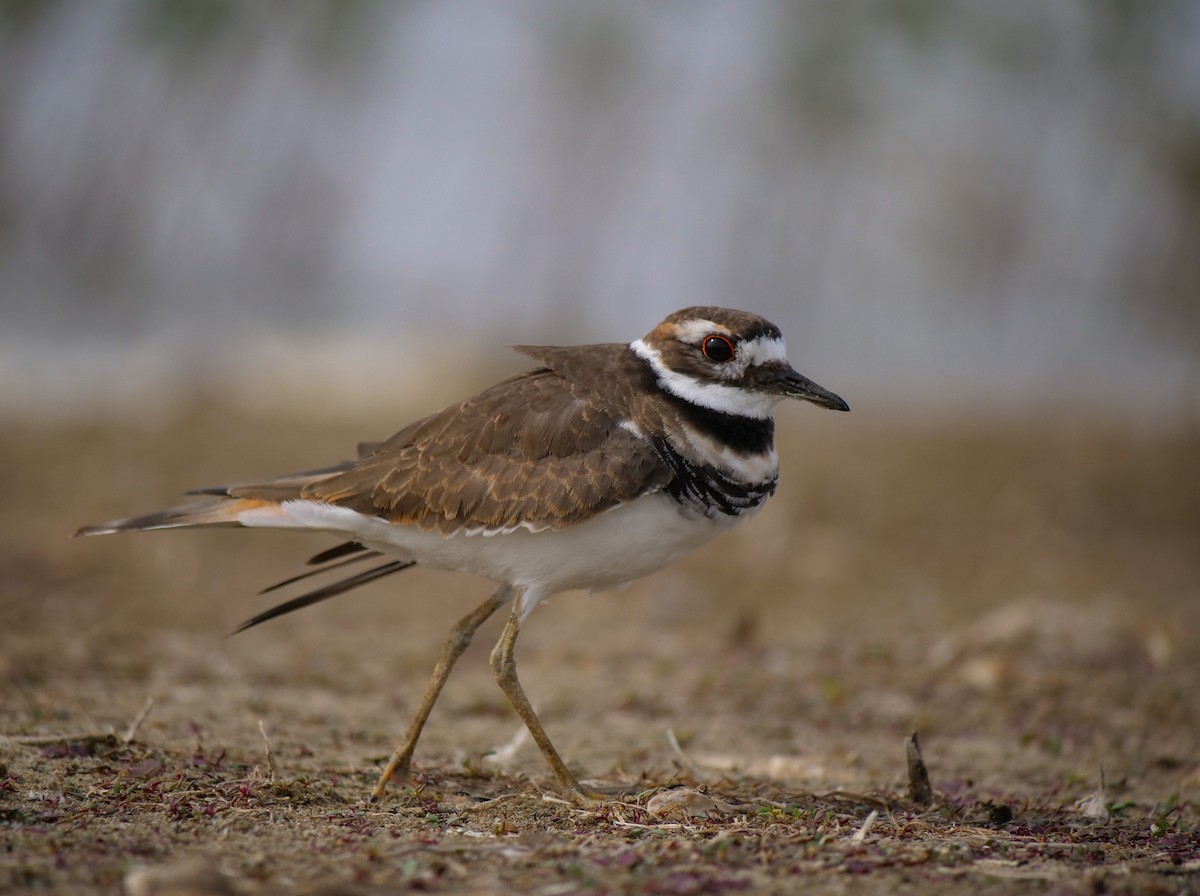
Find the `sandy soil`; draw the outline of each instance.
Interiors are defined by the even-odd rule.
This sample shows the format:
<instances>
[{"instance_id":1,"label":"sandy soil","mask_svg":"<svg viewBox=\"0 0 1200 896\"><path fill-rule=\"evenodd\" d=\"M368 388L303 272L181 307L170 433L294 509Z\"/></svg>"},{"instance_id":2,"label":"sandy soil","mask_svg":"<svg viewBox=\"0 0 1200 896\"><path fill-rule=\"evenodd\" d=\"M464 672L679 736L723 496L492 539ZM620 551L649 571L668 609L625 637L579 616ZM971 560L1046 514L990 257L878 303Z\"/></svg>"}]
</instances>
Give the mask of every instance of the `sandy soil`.
<instances>
[{"instance_id":1,"label":"sandy soil","mask_svg":"<svg viewBox=\"0 0 1200 896\"><path fill-rule=\"evenodd\" d=\"M387 435L405 414L357 426L251 415L219 402L198 401L170 419L120 427L2 426L0 502L0 891L165 893L369 893L414 890L477 893L963 892L1200 893L1200 431L1136 431L1057 416L1053 419L904 424L800 409L779 437L784 475L778 496L758 518L704 552L617 595L559 597L533 614L517 650L522 679L560 751L587 781L627 788L628 795L595 811L557 802L543 761L490 677L486 659L500 619L484 627L438 704L416 756L416 776L375 806L363 800L407 722L449 624L487 596L487 582L418 569L227 640L227 632L275 598L253 596L333 541L315 536L236 531L172 532L71 541L76 525L166 505L182 488L309 467L342 457L357 438ZM928 807L910 801L904 740L918 728L936 796Z\"/></svg>"}]
</instances>

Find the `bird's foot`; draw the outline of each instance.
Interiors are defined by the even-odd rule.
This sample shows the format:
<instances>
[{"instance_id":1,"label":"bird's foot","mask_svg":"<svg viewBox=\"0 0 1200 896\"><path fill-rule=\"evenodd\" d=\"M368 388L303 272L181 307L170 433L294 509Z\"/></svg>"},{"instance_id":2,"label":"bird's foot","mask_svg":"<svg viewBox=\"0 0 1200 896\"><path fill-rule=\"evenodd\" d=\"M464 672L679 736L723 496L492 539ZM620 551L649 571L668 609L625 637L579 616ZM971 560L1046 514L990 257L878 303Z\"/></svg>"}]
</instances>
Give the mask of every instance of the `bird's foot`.
<instances>
[{"instance_id":1,"label":"bird's foot","mask_svg":"<svg viewBox=\"0 0 1200 896\"><path fill-rule=\"evenodd\" d=\"M368 803L377 803L381 800L389 782L394 778L404 781L409 777L411 768L411 759L402 759L398 761L395 756L380 775L368 799Z\"/></svg>"},{"instance_id":2,"label":"bird's foot","mask_svg":"<svg viewBox=\"0 0 1200 896\"><path fill-rule=\"evenodd\" d=\"M618 786L595 788L585 788L573 777L569 780L557 780L557 788L563 799L579 808L590 809L596 809L619 800L629 792L627 788Z\"/></svg>"}]
</instances>

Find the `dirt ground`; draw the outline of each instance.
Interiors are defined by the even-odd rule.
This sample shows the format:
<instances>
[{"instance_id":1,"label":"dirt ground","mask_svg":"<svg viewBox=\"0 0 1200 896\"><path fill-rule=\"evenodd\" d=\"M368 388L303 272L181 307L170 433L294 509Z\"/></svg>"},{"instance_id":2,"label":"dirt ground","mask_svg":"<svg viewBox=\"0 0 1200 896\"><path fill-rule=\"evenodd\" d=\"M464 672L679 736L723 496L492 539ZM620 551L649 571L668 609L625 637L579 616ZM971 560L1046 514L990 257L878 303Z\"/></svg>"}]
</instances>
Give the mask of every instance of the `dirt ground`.
<instances>
[{"instance_id":1,"label":"dirt ground","mask_svg":"<svg viewBox=\"0 0 1200 896\"><path fill-rule=\"evenodd\" d=\"M707 550L616 595L563 595L534 612L517 647L521 677L557 747L585 780L628 791L601 809L578 810L555 799L544 762L491 678L486 658L501 621L490 621L456 670L419 746L414 777L373 806L363 800L413 711L446 629L488 594L487 582L417 569L226 640L236 625L278 596L254 596L333 541L318 536L221 530L69 540L75 526L166 505L184 488L316 466L346 455L356 439L388 435L406 416L321 424L199 400L167 419L110 427L2 424L0 512L0 891L175 893L656 893L1164 893L1200 891L1200 429L1103 426L1060 414L1035 419L907 423L789 408L780 436L782 487L763 514ZM917 728L935 793L927 807L910 799L904 740Z\"/></svg>"}]
</instances>

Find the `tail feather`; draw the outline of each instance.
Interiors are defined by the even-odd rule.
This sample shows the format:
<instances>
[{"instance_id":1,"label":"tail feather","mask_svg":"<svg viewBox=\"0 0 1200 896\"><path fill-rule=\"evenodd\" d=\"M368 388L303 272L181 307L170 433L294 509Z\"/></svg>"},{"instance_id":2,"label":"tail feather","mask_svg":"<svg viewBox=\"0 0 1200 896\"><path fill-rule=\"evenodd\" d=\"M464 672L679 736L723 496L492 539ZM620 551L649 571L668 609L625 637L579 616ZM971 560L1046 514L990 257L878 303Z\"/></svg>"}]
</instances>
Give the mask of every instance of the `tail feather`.
<instances>
[{"instance_id":1,"label":"tail feather","mask_svg":"<svg viewBox=\"0 0 1200 896\"><path fill-rule=\"evenodd\" d=\"M253 499L230 500L203 502L185 505L149 514L114 520L100 524L82 527L74 533L74 537L111 534L119 532L207 526L240 526L239 516L242 512L261 506L269 502Z\"/></svg>"},{"instance_id":2,"label":"tail feather","mask_svg":"<svg viewBox=\"0 0 1200 896\"><path fill-rule=\"evenodd\" d=\"M214 526L242 526L242 513L272 507L282 520L278 502L258 497L229 496L222 499L184 505L153 513L83 527L74 533L76 537L131 531ZM234 633L240 632L264 622L343 593L354 588L415 565L411 559L392 560L307 592L273 607L245 621ZM316 554L308 562L309 569L265 589L261 593L270 593L289 585L369 559L380 557L380 553L356 541L348 541ZM251 523L264 519L259 513Z\"/></svg>"}]
</instances>

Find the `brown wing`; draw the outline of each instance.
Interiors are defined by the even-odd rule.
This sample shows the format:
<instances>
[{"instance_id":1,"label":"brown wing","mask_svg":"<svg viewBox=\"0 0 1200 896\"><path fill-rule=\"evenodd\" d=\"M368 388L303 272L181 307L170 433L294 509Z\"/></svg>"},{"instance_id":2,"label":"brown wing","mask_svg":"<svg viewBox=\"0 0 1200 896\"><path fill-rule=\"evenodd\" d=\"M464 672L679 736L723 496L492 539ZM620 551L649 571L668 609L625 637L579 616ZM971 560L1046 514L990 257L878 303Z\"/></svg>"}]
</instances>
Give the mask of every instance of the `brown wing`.
<instances>
[{"instance_id":1,"label":"brown wing","mask_svg":"<svg viewBox=\"0 0 1200 896\"><path fill-rule=\"evenodd\" d=\"M665 485L672 474L650 445L621 427L621 377L616 376L620 345L608 352L590 353L590 376L567 379L548 369L539 369L507 380L474 397L413 424L346 468L323 471L290 495L332 503L423 529L450 532L463 528L506 529L524 525L534 529L566 526ZM259 497L282 498L278 482L241 486L228 493L238 497Z\"/></svg>"}]
</instances>

